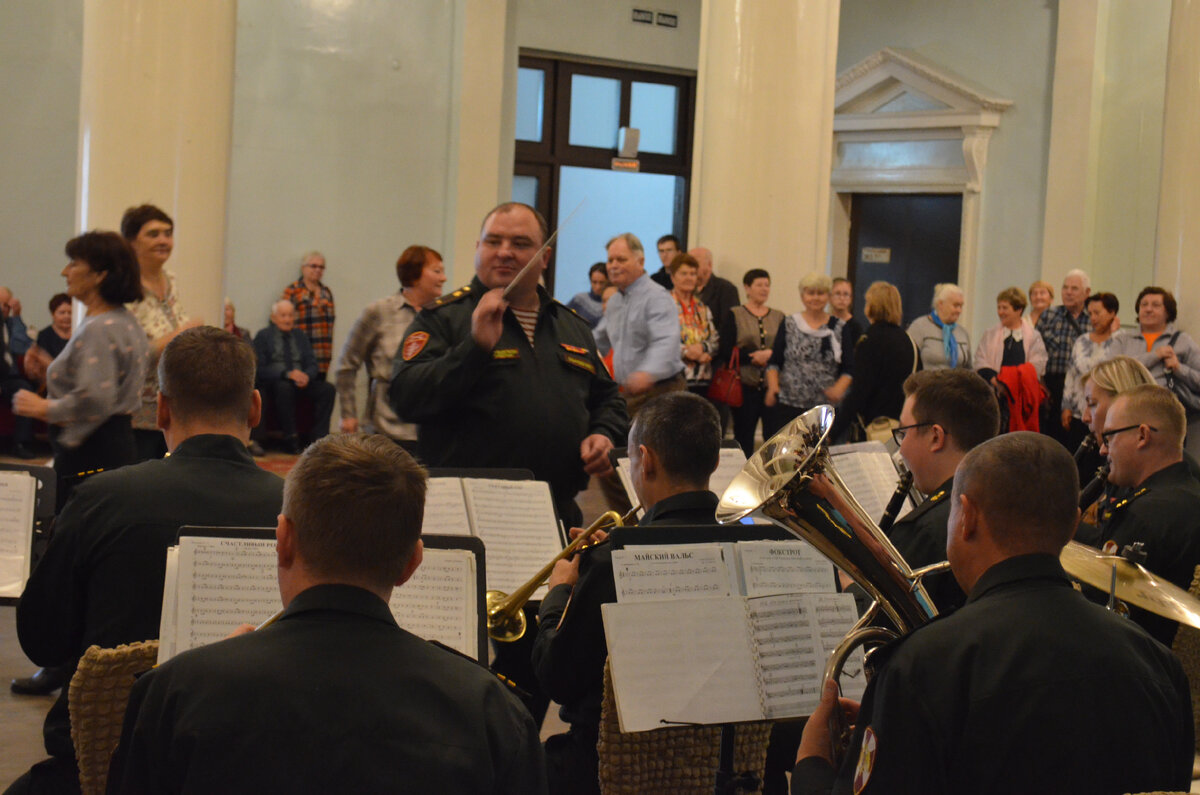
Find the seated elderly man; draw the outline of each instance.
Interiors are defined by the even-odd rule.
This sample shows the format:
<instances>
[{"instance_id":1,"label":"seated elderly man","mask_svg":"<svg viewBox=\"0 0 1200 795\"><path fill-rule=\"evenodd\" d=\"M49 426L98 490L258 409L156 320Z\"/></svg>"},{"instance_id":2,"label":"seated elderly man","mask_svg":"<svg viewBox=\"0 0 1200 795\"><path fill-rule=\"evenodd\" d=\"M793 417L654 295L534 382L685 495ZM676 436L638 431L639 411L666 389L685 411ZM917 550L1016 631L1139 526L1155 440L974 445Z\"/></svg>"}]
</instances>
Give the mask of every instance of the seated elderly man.
<instances>
[{"instance_id":1,"label":"seated elderly man","mask_svg":"<svg viewBox=\"0 0 1200 795\"><path fill-rule=\"evenodd\" d=\"M503 683L475 662L435 646L398 627L388 605L394 587L402 587L421 563L426 474L406 452L382 435L345 434L328 437L309 447L288 475L276 531L279 590L286 611L269 627L181 654L140 678L134 686L108 787L115 792L328 793L409 792L536 795L545 791L544 763L534 720Z\"/></svg>"},{"instance_id":2,"label":"seated elderly man","mask_svg":"<svg viewBox=\"0 0 1200 795\"><path fill-rule=\"evenodd\" d=\"M551 792L577 794L599 792L597 744L607 646L601 619L601 605L617 601L610 546L606 541L591 549L585 559L559 560L549 579L550 590L541 604L533 656L534 669L545 693L562 705L561 715L570 726L569 732L548 738L546 748ZM628 445L632 484L641 504L648 507L638 526L669 524L712 524L719 498L709 490L709 479L718 464L721 435L719 415L708 400L687 392L670 392L646 401L629 431Z\"/></svg>"},{"instance_id":3,"label":"seated elderly man","mask_svg":"<svg viewBox=\"0 0 1200 795\"><path fill-rule=\"evenodd\" d=\"M314 406L314 417L309 441L327 436L336 392L333 385L319 378L318 364L307 336L295 326L296 312L290 300L282 299L274 304L268 326L257 333L253 345L258 359L257 386L267 403L272 406L285 439L285 449L291 453L298 453L301 447L296 420L296 403L299 396L309 398Z\"/></svg>"},{"instance_id":4,"label":"seated elderly man","mask_svg":"<svg viewBox=\"0 0 1200 795\"><path fill-rule=\"evenodd\" d=\"M836 685L827 681L821 704L807 722L792 780L792 793L1116 793L1188 789L1191 778L1194 727L1188 681L1178 660L1138 625L1090 602L1075 590L1057 559L1078 523L1078 475L1071 455L1056 441L1035 432L1015 432L980 444L964 456L955 474L947 551L952 571L969 599L963 608L916 630L874 653L876 670L860 707L847 699L838 704ZM832 765L830 719L840 708L856 723L841 770Z\"/></svg>"},{"instance_id":5,"label":"seated elderly man","mask_svg":"<svg viewBox=\"0 0 1200 795\"><path fill-rule=\"evenodd\" d=\"M1186 427L1185 410L1173 393L1164 387L1146 384L1120 393L1107 410L1103 424L1101 452L1109 457L1109 484L1127 489L1122 498L1104 508L1099 515L1099 544L1111 543L1119 553L1125 546L1137 542L1144 543L1146 569L1187 590L1200 559L1200 482L1191 476L1183 455L1183 441ZM1177 623L1137 608L1130 615L1163 644L1171 644L1177 629Z\"/></svg>"}]
</instances>

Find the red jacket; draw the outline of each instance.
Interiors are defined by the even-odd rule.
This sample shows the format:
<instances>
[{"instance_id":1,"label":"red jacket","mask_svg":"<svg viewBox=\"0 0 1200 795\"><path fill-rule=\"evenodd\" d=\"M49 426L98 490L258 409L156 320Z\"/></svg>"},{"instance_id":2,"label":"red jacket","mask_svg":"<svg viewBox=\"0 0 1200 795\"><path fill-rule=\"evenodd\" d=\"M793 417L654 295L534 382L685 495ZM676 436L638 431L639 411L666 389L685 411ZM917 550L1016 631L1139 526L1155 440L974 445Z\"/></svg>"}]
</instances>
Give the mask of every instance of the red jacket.
<instances>
[{"instance_id":1,"label":"red jacket","mask_svg":"<svg viewBox=\"0 0 1200 795\"><path fill-rule=\"evenodd\" d=\"M1038 415L1040 405L1043 399L1043 391L1033 365L1026 363L1016 366L1003 366L997 376L998 381L1007 388L1010 419L1008 430L1013 431L1023 430L1040 431Z\"/></svg>"}]
</instances>

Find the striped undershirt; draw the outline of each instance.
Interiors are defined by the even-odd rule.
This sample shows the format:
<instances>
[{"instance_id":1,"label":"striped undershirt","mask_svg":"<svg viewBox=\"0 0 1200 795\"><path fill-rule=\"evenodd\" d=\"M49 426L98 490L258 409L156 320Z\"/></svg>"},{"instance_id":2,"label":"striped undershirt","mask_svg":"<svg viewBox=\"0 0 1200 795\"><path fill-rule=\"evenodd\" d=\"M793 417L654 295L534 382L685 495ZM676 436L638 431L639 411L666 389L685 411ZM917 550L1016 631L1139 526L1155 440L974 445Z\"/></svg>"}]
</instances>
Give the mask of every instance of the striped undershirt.
<instances>
[{"instance_id":1,"label":"striped undershirt","mask_svg":"<svg viewBox=\"0 0 1200 795\"><path fill-rule=\"evenodd\" d=\"M519 309L514 306L509 306L511 310L521 326L532 348L534 341L534 334L539 313L538 309L530 310Z\"/></svg>"}]
</instances>

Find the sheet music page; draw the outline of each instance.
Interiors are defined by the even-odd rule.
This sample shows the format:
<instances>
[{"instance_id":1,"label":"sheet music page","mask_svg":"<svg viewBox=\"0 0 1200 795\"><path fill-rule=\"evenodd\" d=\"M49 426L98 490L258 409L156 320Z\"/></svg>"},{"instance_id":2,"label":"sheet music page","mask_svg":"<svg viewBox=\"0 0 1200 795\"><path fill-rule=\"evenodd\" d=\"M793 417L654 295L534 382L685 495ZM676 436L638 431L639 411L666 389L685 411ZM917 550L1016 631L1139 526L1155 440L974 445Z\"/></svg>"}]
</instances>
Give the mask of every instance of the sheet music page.
<instances>
[{"instance_id":1,"label":"sheet music page","mask_svg":"<svg viewBox=\"0 0 1200 795\"><path fill-rule=\"evenodd\" d=\"M878 524L897 485L899 476L885 445L880 442L864 442L830 447L833 462L846 485L868 514Z\"/></svg>"},{"instance_id":2,"label":"sheet music page","mask_svg":"<svg viewBox=\"0 0 1200 795\"><path fill-rule=\"evenodd\" d=\"M468 513L476 536L483 540L487 554L486 588L511 593L522 585L562 550L555 513L548 484L542 481L463 478ZM531 598L540 599L545 595L547 589L542 585Z\"/></svg>"},{"instance_id":3,"label":"sheet music page","mask_svg":"<svg viewBox=\"0 0 1200 795\"><path fill-rule=\"evenodd\" d=\"M727 448L721 447L718 465L710 478L710 490L720 497L736 476L741 472L747 461L746 457L740 447Z\"/></svg>"},{"instance_id":4,"label":"sheet music page","mask_svg":"<svg viewBox=\"0 0 1200 795\"><path fill-rule=\"evenodd\" d=\"M799 593L830 593L835 591L834 565L804 540L790 541L739 541L737 547L747 596L753 597Z\"/></svg>"},{"instance_id":5,"label":"sheet music page","mask_svg":"<svg viewBox=\"0 0 1200 795\"><path fill-rule=\"evenodd\" d=\"M225 638L241 623L259 624L281 609L281 602L277 579L275 544L274 539L257 539L184 536L180 539L177 651L180 652Z\"/></svg>"},{"instance_id":6,"label":"sheet music page","mask_svg":"<svg viewBox=\"0 0 1200 795\"><path fill-rule=\"evenodd\" d=\"M745 607L761 693L763 714L769 719L774 719L810 715L820 700L825 654L818 631L814 598L807 595L793 594L745 599Z\"/></svg>"},{"instance_id":7,"label":"sheet music page","mask_svg":"<svg viewBox=\"0 0 1200 795\"><path fill-rule=\"evenodd\" d=\"M157 664L161 664L175 655L177 631L178 573L179 546L171 546L166 551L166 559L163 598L160 620L159 637L159 647Z\"/></svg>"},{"instance_id":8,"label":"sheet music page","mask_svg":"<svg viewBox=\"0 0 1200 795\"><path fill-rule=\"evenodd\" d=\"M37 480L27 472L17 471L0 471L0 597L19 597L22 593L29 574Z\"/></svg>"},{"instance_id":9,"label":"sheet music page","mask_svg":"<svg viewBox=\"0 0 1200 795\"><path fill-rule=\"evenodd\" d=\"M821 660L823 666L832 652L858 620L857 609L852 595L847 593L812 595L820 642L825 652ZM860 646L845 661L840 681L843 696L861 701L866 684L863 653Z\"/></svg>"},{"instance_id":10,"label":"sheet music page","mask_svg":"<svg viewBox=\"0 0 1200 795\"><path fill-rule=\"evenodd\" d=\"M642 731L664 727L663 720L709 724L755 720L763 717L747 633L743 600L737 596L720 599L676 600L653 602L611 603L602 606L620 726L623 732Z\"/></svg>"},{"instance_id":11,"label":"sheet music page","mask_svg":"<svg viewBox=\"0 0 1200 795\"><path fill-rule=\"evenodd\" d=\"M393 590L390 605L393 616L401 627L426 640L435 640L475 659L479 659L478 636L479 619L476 602L475 556L470 550L425 548L422 563L409 581Z\"/></svg>"},{"instance_id":12,"label":"sheet music page","mask_svg":"<svg viewBox=\"0 0 1200 795\"><path fill-rule=\"evenodd\" d=\"M422 531L426 533L470 536L472 533L461 479L454 477L436 477L428 479Z\"/></svg>"},{"instance_id":13,"label":"sheet music page","mask_svg":"<svg viewBox=\"0 0 1200 795\"><path fill-rule=\"evenodd\" d=\"M648 601L681 598L718 598L731 596L731 579L720 544L638 545L612 551L613 570L618 602Z\"/></svg>"}]
</instances>

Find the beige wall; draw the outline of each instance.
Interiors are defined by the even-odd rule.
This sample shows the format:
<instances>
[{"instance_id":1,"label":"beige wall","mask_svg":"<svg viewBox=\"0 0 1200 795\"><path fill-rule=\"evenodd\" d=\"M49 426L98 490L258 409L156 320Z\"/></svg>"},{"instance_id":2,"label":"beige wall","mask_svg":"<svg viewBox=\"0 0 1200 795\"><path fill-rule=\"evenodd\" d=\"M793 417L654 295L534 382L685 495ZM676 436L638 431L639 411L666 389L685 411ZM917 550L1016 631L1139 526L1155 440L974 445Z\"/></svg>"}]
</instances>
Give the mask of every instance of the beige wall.
<instances>
[{"instance_id":1,"label":"beige wall","mask_svg":"<svg viewBox=\"0 0 1200 795\"><path fill-rule=\"evenodd\" d=\"M576 55L695 71L697 67L702 0L660 0L647 4L624 3L605 0L515 0L517 8L517 42L520 47ZM679 26L675 29L632 22L631 9L635 6L678 15Z\"/></svg>"}]
</instances>

